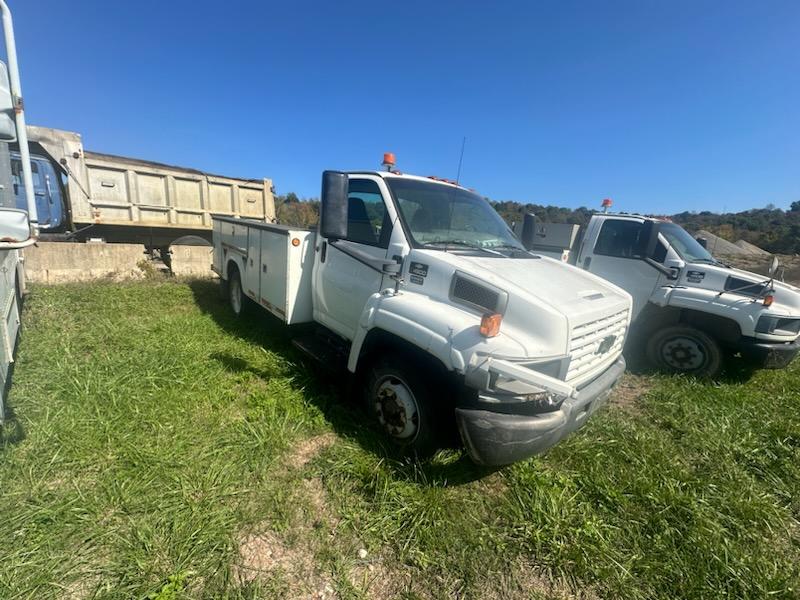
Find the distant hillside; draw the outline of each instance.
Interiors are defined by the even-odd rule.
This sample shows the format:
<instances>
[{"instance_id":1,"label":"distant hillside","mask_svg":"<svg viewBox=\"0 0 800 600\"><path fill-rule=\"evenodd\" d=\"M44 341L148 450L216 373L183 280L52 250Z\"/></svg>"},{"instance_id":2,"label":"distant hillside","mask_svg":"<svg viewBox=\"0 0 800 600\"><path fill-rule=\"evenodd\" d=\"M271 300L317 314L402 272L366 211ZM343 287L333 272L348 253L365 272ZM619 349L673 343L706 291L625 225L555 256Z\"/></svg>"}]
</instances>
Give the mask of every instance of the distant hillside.
<instances>
[{"instance_id":1,"label":"distant hillside","mask_svg":"<svg viewBox=\"0 0 800 600\"><path fill-rule=\"evenodd\" d=\"M737 213L683 212L669 217L674 221L692 232L705 230L731 242L742 240L772 253L785 254L800 254L800 200L793 203L788 211L770 207ZM595 211L586 207L571 209L549 205L523 204L513 201L494 201L488 199L500 215L509 223L521 221L525 212L532 212L540 219L548 222L586 224ZM319 203L317 199L300 200L293 192L283 196L275 196L279 221L291 225L306 227L315 225L318 219Z\"/></svg>"}]
</instances>

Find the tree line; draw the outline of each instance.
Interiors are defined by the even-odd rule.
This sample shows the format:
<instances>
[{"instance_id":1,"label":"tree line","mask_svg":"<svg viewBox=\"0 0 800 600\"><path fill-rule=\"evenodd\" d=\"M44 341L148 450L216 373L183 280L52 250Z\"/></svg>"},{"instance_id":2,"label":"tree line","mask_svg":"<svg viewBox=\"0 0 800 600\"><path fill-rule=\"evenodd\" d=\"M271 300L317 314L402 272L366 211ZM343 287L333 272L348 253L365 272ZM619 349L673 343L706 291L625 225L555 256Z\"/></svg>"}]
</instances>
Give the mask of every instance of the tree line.
<instances>
[{"instance_id":1,"label":"tree line","mask_svg":"<svg viewBox=\"0 0 800 600\"><path fill-rule=\"evenodd\" d=\"M771 205L761 208L736 213L692 212L687 211L668 216L672 220L691 232L705 230L733 242L742 239L772 253L785 254L800 254L800 200L791 204L789 210L778 209ZM549 205L525 204L513 201L494 201L486 198L506 222L510 224L521 221L526 212L531 212L539 219L546 222L586 225L596 211L585 207L571 209ZM319 199L301 199L291 192L282 196L275 196L278 222L298 227L312 227L317 224L319 213Z\"/></svg>"}]
</instances>

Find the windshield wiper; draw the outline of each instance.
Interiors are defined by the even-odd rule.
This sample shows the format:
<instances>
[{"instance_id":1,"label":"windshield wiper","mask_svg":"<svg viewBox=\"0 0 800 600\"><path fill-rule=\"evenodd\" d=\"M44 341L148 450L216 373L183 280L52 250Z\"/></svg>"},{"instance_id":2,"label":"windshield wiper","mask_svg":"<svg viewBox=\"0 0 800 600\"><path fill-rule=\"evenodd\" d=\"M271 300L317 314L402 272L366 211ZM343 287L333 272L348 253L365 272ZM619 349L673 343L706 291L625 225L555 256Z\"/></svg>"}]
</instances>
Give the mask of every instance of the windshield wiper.
<instances>
[{"instance_id":1,"label":"windshield wiper","mask_svg":"<svg viewBox=\"0 0 800 600\"><path fill-rule=\"evenodd\" d=\"M731 266L712 258L711 259L701 258L697 258L689 262L693 263L708 264L725 267L729 268Z\"/></svg>"},{"instance_id":2,"label":"windshield wiper","mask_svg":"<svg viewBox=\"0 0 800 600\"><path fill-rule=\"evenodd\" d=\"M491 247L493 249L503 248L501 249L508 249L522 252L529 253L529 251L519 246L511 244L498 244Z\"/></svg>"},{"instance_id":3,"label":"windshield wiper","mask_svg":"<svg viewBox=\"0 0 800 600\"><path fill-rule=\"evenodd\" d=\"M444 250L447 251L447 245L454 245L468 248L485 252L494 255L505 257L502 253L495 251L491 249L468 243L461 240L438 240L436 241L426 242L422 244L423 247L430 248L437 246L444 246Z\"/></svg>"}]
</instances>

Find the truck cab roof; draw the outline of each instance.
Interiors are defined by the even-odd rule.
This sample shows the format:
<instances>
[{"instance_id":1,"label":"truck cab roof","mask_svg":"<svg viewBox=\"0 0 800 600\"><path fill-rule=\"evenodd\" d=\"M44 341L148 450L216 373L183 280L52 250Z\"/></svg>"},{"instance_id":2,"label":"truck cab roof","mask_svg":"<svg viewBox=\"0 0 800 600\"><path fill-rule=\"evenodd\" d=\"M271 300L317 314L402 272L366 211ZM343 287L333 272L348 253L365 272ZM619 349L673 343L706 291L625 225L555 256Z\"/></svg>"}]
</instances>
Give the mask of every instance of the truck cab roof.
<instances>
[{"instance_id":1,"label":"truck cab roof","mask_svg":"<svg viewBox=\"0 0 800 600\"><path fill-rule=\"evenodd\" d=\"M345 172L349 175L365 175L378 176L385 179L399 178L416 180L420 181L440 183L440 184L458 188L467 191L474 191L463 186L452 180L447 179L434 176L422 176L409 174L398 171L376 171L351 171Z\"/></svg>"}]
</instances>

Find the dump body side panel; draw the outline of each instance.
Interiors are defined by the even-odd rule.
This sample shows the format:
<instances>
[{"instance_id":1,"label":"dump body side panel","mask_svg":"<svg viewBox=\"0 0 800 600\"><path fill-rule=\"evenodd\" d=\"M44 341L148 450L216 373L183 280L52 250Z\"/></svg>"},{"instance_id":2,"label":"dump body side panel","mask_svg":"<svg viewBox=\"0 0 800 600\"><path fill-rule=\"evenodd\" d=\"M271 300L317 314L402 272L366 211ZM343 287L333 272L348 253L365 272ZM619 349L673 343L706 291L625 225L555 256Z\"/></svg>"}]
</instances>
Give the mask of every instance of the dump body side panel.
<instances>
[{"instance_id":1,"label":"dump body side panel","mask_svg":"<svg viewBox=\"0 0 800 600\"><path fill-rule=\"evenodd\" d=\"M73 229L79 229L90 226L87 235L105 237L109 241L145 241L154 234L159 239L153 245L163 245L163 241L193 234L211 240L212 214L255 219L270 222L275 221L275 207L271 179L252 180L213 175L197 170L131 158L85 151L80 136L74 133L39 127L28 127L34 152L47 155L66 177L68 211ZM147 232L138 234L137 228Z\"/></svg>"}]
</instances>

